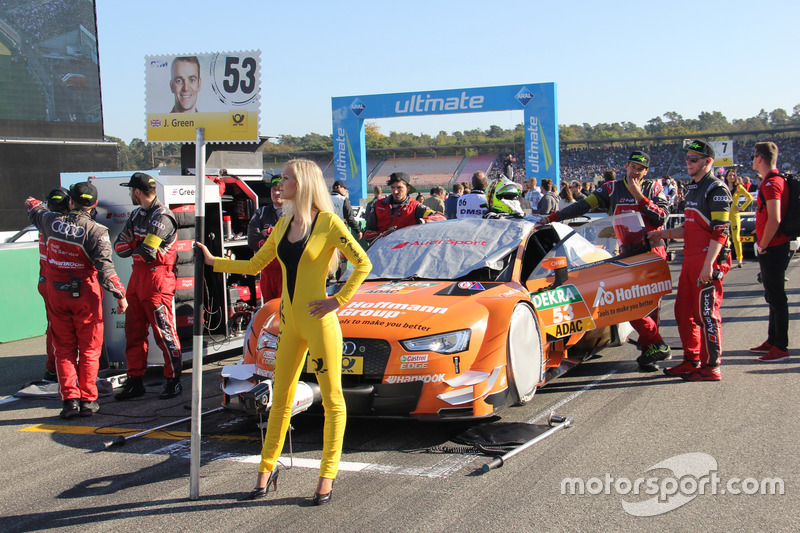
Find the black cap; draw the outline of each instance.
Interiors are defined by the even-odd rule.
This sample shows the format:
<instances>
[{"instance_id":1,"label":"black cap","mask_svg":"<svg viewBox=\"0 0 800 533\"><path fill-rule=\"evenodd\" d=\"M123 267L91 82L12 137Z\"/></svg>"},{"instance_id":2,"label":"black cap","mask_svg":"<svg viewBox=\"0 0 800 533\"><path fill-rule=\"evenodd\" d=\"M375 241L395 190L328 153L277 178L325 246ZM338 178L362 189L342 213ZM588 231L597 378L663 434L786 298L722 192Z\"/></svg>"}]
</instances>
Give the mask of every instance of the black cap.
<instances>
[{"instance_id":1,"label":"black cap","mask_svg":"<svg viewBox=\"0 0 800 533\"><path fill-rule=\"evenodd\" d=\"M139 172L133 174L128 182L120 184L121 186L135 188L143 191L144 192L149 192L155 189L156 180L151 176L147 174Z\"/></svg>"},{"instance_id":2,"label":"black cap","mask_svg":"<svg viewBox=\"0 0 800 533\"><path fill-rule=\"evenodd\" d=\"M280 174L276 174L274 175L265 177L265 181L266 185L270 188L280 183L282 179L282 175Z\"/></svg>"},{"instance_id":3,"label":"black cap","mask_svg":"<svg viewBox=\"0 0 800 533\"><path fill-rule=\"evenodd\" d=\"M55 189L54 189L48 193L46 201L48 210L59 212L69 210L69 191L60 187Z\"/></svg>"},{"instance_id":4,"label":"black cap","mask_svg":"<svg viewBox=\"0 0 800 533\"><path fill-rule=\"evenodd\" d=\"M713 147L708 143L702 140L697 139L692 141L682 149L685 151L692 151L697 152L707 157L715 158L715 152Z\"/></svg>"},{"instance_id":5,"label":"black cap","mask_svg":"<svg viewBox=\"0 0 800 533\"><path fill-rule=\"evenodd\" d=\"M347 189L349 189L348 188L343 181L339 180L335 180L332 186L333 191L334 190L340 187Z\"/></svg>"},{"instance_id":6,"label":"black cap","mask_svg":"<svg viewBox=\"0 0 800 533\"><path fill-rule=\"evenodd\" d=\"M628 162L636 163L646 168L649 168L650 156L646 152L640 151L635 151L631 153Z\"/></svg>"},{"instance_id":7,"label":"black cap","mask_svg":"<svg viewBox=\"0 0 800 533\"><path fill-rule=\"evenodd\" d=\"M80 182L71 186L69 194L72 199L77 205L85 207L92 207L97 203L98 193L96 187L89 182Z\"/></svg>"},{"instance_id":8,"label":"black cap","mask_svg":"<svg viewBox=\"0 0 800 533\"><path fill-rule=\"evenodd\" d=\"M407 173L403 172L395 172L389 175L389 179L387 183L390 187L394 183L401 181L405 182L407 184L409 193L416 192L416 190L410 183L410 177Z\"/></svg>"}]
</instances>

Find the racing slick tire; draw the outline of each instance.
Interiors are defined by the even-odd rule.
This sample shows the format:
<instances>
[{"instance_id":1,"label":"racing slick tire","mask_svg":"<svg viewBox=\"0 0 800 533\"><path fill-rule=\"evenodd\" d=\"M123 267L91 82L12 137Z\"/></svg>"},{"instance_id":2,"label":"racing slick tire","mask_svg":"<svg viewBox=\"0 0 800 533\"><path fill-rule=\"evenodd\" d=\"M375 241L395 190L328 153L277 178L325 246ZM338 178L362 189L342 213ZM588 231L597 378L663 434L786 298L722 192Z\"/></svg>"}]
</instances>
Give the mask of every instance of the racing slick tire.
<instances>
[{"instance_id":1,"label":"racing slick tire","mask_svg":"<svg viewBox=\"0 0 800 533\"><path fill-rule=\"evenodd\" d=\"M532 399L541 380L543 364L543 350L539 325L531 307L525 304L517 304L514 309L511 316L509 327L507 346L507 376L513 405L524 405Z\"/></svg>"}]
</instances>

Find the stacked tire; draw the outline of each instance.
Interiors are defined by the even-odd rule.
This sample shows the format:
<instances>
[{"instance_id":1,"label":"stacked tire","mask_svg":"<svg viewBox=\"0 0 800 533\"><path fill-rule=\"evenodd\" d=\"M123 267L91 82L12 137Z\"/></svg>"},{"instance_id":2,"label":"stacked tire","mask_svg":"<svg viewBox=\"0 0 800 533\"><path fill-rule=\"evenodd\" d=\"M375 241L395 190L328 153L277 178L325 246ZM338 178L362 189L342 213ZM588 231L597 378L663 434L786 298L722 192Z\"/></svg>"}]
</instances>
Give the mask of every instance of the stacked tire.
<instances>
[{"instance_id":1,"label":"stacked tire","mask_svg":"<svg viewBox=\"0 0 800 533\"><path fill-rule=\"evenodd\" d=\"M186 341L191 342L193 335L194 297L194 259L193 246L195 235L195 204L187 204L170 207L175 216L178 225L176 247L176 259L175 272L176 276L175 311L176 328L182 345L186 345Z\"/></svg>"}]
</instances>

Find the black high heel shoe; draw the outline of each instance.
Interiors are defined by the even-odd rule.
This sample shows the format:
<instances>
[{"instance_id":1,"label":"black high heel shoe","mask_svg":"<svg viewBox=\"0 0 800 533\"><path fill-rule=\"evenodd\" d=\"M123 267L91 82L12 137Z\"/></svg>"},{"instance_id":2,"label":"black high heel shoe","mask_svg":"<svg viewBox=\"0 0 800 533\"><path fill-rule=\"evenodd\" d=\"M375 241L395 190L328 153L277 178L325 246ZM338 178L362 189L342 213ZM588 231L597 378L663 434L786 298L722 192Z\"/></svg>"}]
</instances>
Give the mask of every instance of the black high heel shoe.
<instances>
[{"instance_id":1,"label":"black high heel shoe","mask_svg":"<svg viewBox=\"0 0 800 533\"><path fill-rule=\"evenodd\" d=\"M331 500L333 484L335 481L331 483L331 489L328 493L322 494L315 492L312 498L312 505L317 506L322 505L327 503Z\"/></svg>"},{"instance_id":2,"label":"black high heel shoe","mask_svg":"<svg viewBox=\"0 0 800 533\"><path fill-rule=\"evenodd\" d=\"M277 468L271 472L267 481L264 487L256 487L249 493L239 499L238 501L246 501L260 499L266 497L270 490L270 485L272 485L272 492L277 492L277 484L279 472L279 468Z\"/></svg>"},{"instance_id":3,"label":"black high heel shoe","mask_svg":"<svg viewBox=\"0 0 800 533\"><path fill-rule=\"evenodd\" d=\"M312 499L312 504L316 506L322 505L327 503L331 500L332 494L332 490L325 494L315 493Z\"/></svg>"}]
</instances>

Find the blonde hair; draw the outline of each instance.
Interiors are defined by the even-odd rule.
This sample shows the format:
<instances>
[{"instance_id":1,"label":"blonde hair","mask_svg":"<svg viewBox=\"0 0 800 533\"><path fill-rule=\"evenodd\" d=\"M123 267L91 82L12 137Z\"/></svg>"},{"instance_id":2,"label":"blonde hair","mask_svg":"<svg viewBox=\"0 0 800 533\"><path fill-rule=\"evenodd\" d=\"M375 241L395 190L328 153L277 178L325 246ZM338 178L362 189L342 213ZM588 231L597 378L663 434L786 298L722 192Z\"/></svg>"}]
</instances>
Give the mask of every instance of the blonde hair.
<instances>
[{"instance_id":1,"label":"blonde hair","mask_svg":"<svg viewBox=\"0 0 800 533\"><path fill-rule=\"evenodd\" d=\"M312 210L316 210L320 212L335 212L320 168L315 162L304 159L292 159L285 164L284 171L291 169L297 181L297 191L294 198L286 201L284 208L284 215L290 217L294 216L301 224L304 234L308 233L313 221Z\"/></svg>"},{"instance_id":2,"label":"blonde hair","mask_svg":"<svg viewBox=\"0 0 800 533\"><path fill-rule=\"evenodd\" d=\"M305 159L293 159L288 161L284 167L284 176L287 169L291 169L297 181L297 190L294 198L286 200L283 209L283 215L291 219L292 215L300 222L304 235L308 233L313 222L312 211L335 213L320 167L315 162ZM332 254L329 265L329 274L334 273L338 268L339 251Z\"/></svg>"}]
</instances>

